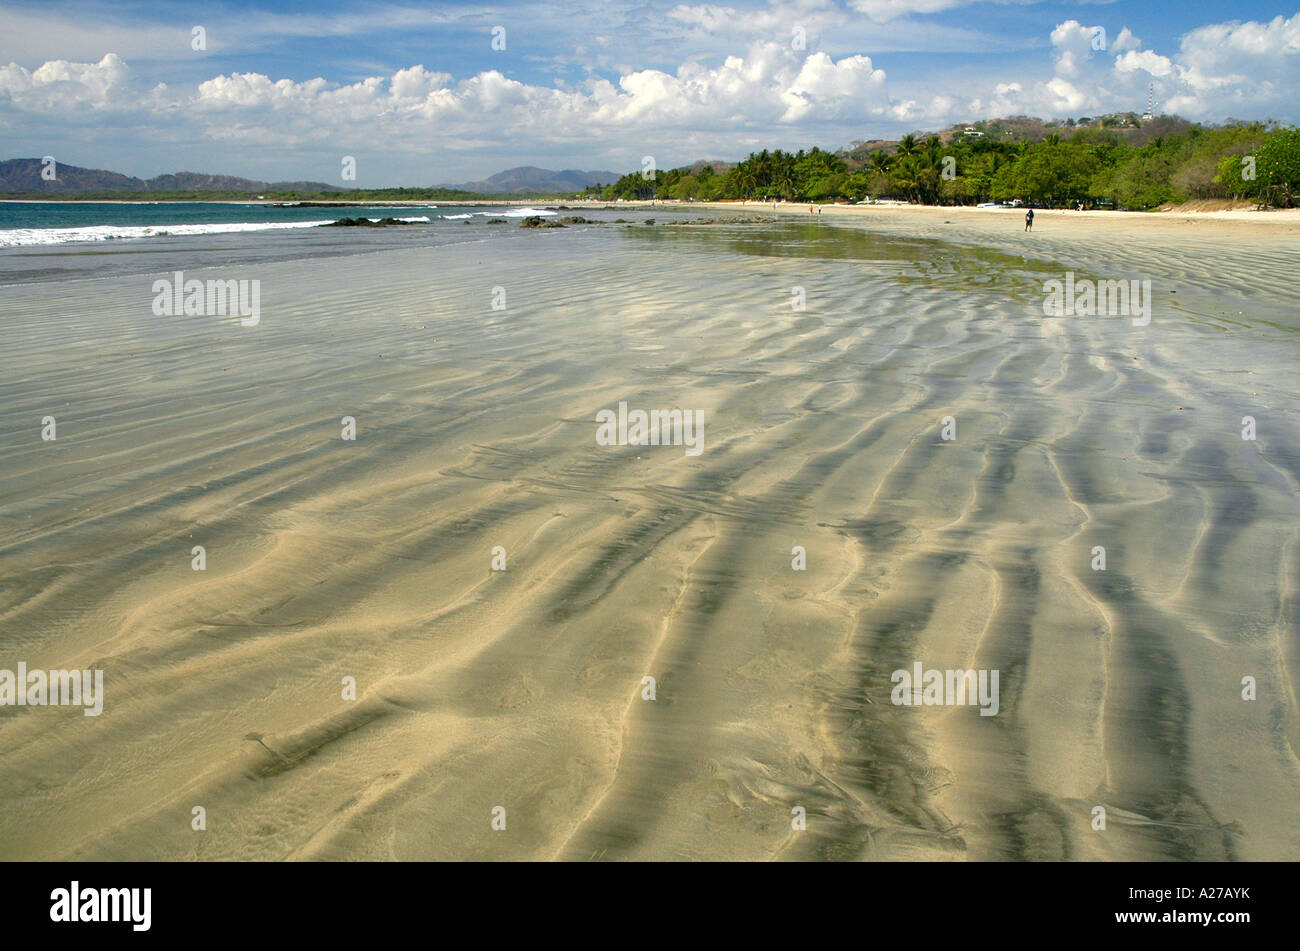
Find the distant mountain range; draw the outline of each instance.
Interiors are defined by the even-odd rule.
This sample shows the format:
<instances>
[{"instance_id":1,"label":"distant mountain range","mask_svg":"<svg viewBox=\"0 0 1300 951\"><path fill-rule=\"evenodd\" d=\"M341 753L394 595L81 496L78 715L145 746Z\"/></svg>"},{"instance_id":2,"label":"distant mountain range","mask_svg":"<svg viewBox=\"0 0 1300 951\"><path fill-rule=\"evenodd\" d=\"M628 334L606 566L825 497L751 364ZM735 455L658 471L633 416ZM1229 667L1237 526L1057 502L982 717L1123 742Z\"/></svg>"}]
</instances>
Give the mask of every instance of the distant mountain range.
<instances>
[{"instance_id":1,"label":"distant mountain range","mask_svg":"<svg viewBox=\"0 0 1300 951\"><path fill-rule=\"evenodd\" d=\"M255 194L266 192L343 192L349 190L339 186L310 181L268 182L230 176L180 172L143 179L101 169L90 169L62 163L55 164L55 179L47 180L42 177L44 166L39 158L21 158L0 161L0 193L66 194L216 191ZM552 170L526 166L504 170L484 180L440 187L483 194L564 193L580 191L593 184L610 184L620 176L610 171Z\"/></svg>"},{"instance_id":2,"label":"distant mountain range","mask_svg":"<svg viewBox=\"0 0 1300 951\"><path fill-rule=\"evenodd\" d=\"M591 185L600 184L610 184L618 180L619 174L608 171L584 171L571 169L556 171L530 166L523 166L505 170L482 180L443 187L486 194L543 193L564 193L580 191Z\"/></svg>"},{"instance_id":3,"label":"distant mountain range","mask_svg":"<svg viewBox=\"0 0 1300 951\"><path fill-rule=\"evenodd\" d=\"M59 194L122 192L129 193L147 192L218 191L255 193L267 191L344 191L339 187L317 182L265 182L230 176L183 172L161 175L147 180L99 169L91 169L60 163L54 166L55 178L47 181L42 176L44 166L40 158L0 160L0 192Z\"/></svg>"}]
</instances>

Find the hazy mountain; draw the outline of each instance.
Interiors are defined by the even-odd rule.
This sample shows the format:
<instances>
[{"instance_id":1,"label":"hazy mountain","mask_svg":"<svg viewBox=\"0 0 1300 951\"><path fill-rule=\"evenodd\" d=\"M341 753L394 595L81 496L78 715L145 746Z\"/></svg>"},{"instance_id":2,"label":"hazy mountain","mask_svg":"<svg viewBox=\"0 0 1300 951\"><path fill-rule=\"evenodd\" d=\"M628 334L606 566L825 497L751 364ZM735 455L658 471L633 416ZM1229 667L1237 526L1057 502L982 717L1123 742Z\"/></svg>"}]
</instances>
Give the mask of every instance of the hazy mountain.
<instances>
[{"instance_id":1,"label":"hazy mountain","mask_svg":"<svg viewBox=\"0 0 1300 951\"><path fill-rule=\"evenodd\" d=\"M18 192L56 194L127 192L223 191L257 193L270 190L287 191L343 191L340 187L316 182L281 182L271 183L230 176L203 174L183 171L159 176L146 180L100 169L89 169L62 163L55 164L56 179L47 181L42 178L43 163L39 158L0 160L0 192Z\"/></svg>"},{"instance_id":2,"label":"hazy mountain","mask_svg":"<svg viewBox=\"0 0 1300 951\"><path fill-rule=\"evenodd\" d=\"M269 191L297 191L302 192L347 191L342 187L316 182L266 182L231 176L184 172L161 175L147 180L106 170L85 168L62 163L55 165L57 178L48 182L41 177L43 166L39 158L0 160L0 192L59 194L134 192L224 191L254 194ZM613 183L620 176L611 171L553 170L531 167L517 167L500 172L484 180L442 187L483 194L560 193L581 191L589 185Z\"/></svg>"},{"instance_id":3,"label":"hazy mountain","mask_svg":"<svg viewBox=\"0 0 1300 951\"><path fill-rule=\"evenodd\" d=\"M686 174L694 174L698 175L705 167L712 167L714 174L724 174L729 171L737 163L720 160L712 160L702 159L694 162L688 165L679 167L679 170Z\"/></svg>"},{"instance_id":4,"label":"hazy mountain","mask_svg":"<svg viewBox=\"0 0 1300 951\"><path fill-rule=\"evenodd\" d=\"M917 142L922 144L933 135L944 144L961 137L982 138L990 142L1037 143L1056 133L1063 141L1079 133L1102 137L1093 140L1102 141L1111 136L1117 141L1140 147L1159 137L1184 135L1191 126L1189 121L1175 115L1140 117L1134 112L1070 118L1064 120L1017 116L957 123L945 130L915 131L911 134ZM876 139L854 142L839 153L849 160L851 166L867 161L873 152L882 151L893 154L898 144L897 139Z\"/></svg>"},{"instance_id":5,"label":"hazy mountain","mask_svg":"<svg viewBox=\"0 0 1300 951\"><path fill-rule=\"evenodd\" d=\"M620 176L616 173L608 171L584 171L571 169L558 171L528 166L506 169L481 181L468 182L444 187L487 194L503 194L536 192L549 193L560 193L581 191L590 185L614 183Z\"/></svg>"}]
</instances>

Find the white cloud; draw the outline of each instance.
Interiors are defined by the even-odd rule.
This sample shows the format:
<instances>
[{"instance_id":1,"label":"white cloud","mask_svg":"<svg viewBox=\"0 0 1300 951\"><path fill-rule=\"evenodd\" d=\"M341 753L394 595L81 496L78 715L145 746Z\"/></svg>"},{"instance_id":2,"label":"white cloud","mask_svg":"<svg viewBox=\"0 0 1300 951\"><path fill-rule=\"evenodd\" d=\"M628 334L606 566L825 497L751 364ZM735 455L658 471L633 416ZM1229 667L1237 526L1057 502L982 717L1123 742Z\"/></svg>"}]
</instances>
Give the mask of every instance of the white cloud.
<instances>
[{"instance_id":1,"label":"white cloud","mask_svg":"<svg viewBox=\"0 0 1300 951\"><path fill-rule=\"evenodd\" d=\"M1300 87L1300 13L1288 18L1278 16L1267 23L1235 21L1204 26L1183 36L1178 53L1169 58L1149 50L1130 50L1115 59L1114 70L1116 77L1143 85L1154 78L1164 111L1202 119L1222 119L1230 115L1265 115L1294 105L1294 90Z\"/></svg>"},{"instance_id":2,"label":"white cloud","mask_svg":"<svg viewBox=\"0 0 1300 951\"><path fill-rule=\"evenodd\" d=\"M1069 77L1077 77L1094 54L1104 49L1106 34L1102 26L1086 26L1074 20L1069 20L1057 26L1050 34L1051 42L1056 51L1055 71L1058 76Z\"/></svg>"},{"instance_id":3,"label":"white cloud","mask_svg":"<svg viewBox=\"0 0 1300 951\"><path fill-rule=\"evenodd\" d=\"M352 36L408 31L470 14L470 10L449 8L440 4L437 12L395 5L372 6L343 12L288 14L246 10L231 12L216 7L195 15L132 19L117 5L106 7L79 5L61 10L45 5L38 12L9 6L0 7L0 60L63 57L95 58L110 49L127 59L142 61L193 60L209 53L256 50L292 37ZM200 25L206 29L207 50L204 54L191 49L191 28Z\"/></svg>"},{"instance_id":4,"label":"white cloud","mask_svg":"<svg viewBox=\"0 0 1300 951\"><path fill-rule=\"evenodd\" d=\"M1130 31L1128 27L1124 27L1119 34L1111 44L1109 49L1113 53L1119 53L1128 50L1135 50L1140 47L1141 43L1139 39Z\"/></svg>"},{"instance_id":5,"label":"white cloud","mask_svg":"<svg viewBox=\"0 0 1300 951\"><path fill-rule=\"evenodd\" d=\"M666 19L685 28L683 35L697 52L718 52L735 50L736 44L778 40L789 45L799 31L808 51L833 46L837 50L878 54L891 51L958 51L1027 48L1030 38L1001 32L986 33L972 27L940 18L917 19L909 14L941 11L978 0L924 0L902 3L891 0L855 0L846 6L837 0L768 0L762 5L744 8L725 4L680 4L668 10Z\"/></svg>"},{"instance_id":6,"label":"white cloud","mask_svg":"<svg viewBox=\"0 0 1300 951\"><path fill-rule=\"evenodd\" d=\"M1061 116L1110 111L1140 111L1145 105L1148 83L1153 83L1160 111L1203 121L1220 121L1229 116L1295 115L1293 90L1300 87L1300 17L1300 13L1288 19L1280 16L1267 23L1234 22L1204 26L1185 34L1178 51L1170 56L1142 48L1142 42L1125 26L1104 51L1098 48L1099 28L1068 19L1049 34L1053 50L1053 78L1039 82L996 84L993 96L974 100L988 116L1016 113Z\"/></svg>"},{"instance_id":7,"label":"white cloud","mask_svg":"<svg viewBox=\"0 0 1300 951\"><path fill-rule=\"evenodd\" d=\"M1057 115L1064 113L1076 113L1082 109L1090 109L1096 105L1096 100L1087 93L1062 77L1055 77L1044 85L1049 96L1050 108L1051 113Z\"/></svg>"},{"instance_id":8,"label":"white cloud","mask_svg":"<svg viewBox=\"0 0 1300 951\"><path fill-rule=\"evenodd\" d=\"M1154 76L1161 77L1170 75L1173 71L1173 64L1167 57L1161 56L1149 50L1140 51L1130 50L1117 57L1115 63L1116 72L1125 73L1143 70Z\"/></svg>"},{"instance_id":9,"label":"white cloud","mask_svg":"<svg viewBox=\"0 0 1300 951\"><path fill-rule=\"evenodd\" d=\"M668 16L685 24L699 27L709 32L715 32L729 27L735 22L738 14L735 8L718 6L710 3L696 6L680 5L668 11Z\"/></svg>"},{"instance_id":10,"label":"white cloud","mask_svg":"<svg viewBox=\"0 0 1300 951\"><path fill-rule=\"evenodd\" d=\"M885 71L873 68L870 57L858 55L833 62L827 54L818 52L807 57L793 83L783 95L788 107L781 121L796 121L811 113L819 113L824 117L847 118L872 112L878 113L888 104L884 89L886 78Z\"/></svg>"},{"instance_id":11,"label":"white cloud","mask_svg":"<svg viewBox=\"0 0 1300 951\"><path fill-rule=\"evenodd\" d=\"M30 112L56 111L77 107L96 109L135 109L137 104L126 94L131 82L130 70L117 54L108 53L98 63L81 63L58 60L48 61L32 72L14 63L0 68L0 97Z\"/></svg>"},{"instance_id":12,"label":"white cloud","mask_svg":"<svg viewBox=\"0 0 1300 951\"><path fill-rule=\"evenodd\" d=\"M387 153L410 164L423 163L434 147L460 151L476 146L538 155L584 142L608 155L680 148L685 141L710 154L729 157L744 138L771 142L772 136L805 137L809 128L862 127L873 121L895 121L925 114L915 102L891 103L884 74L865 54L835 58L824 52L802 52L771 42L753 44L743 56L730 56L715 65L687 61L672 72L649 68L624 72L615 82L597 77L565 88L527 84L490 69L461 80L417 65L343 85L319 77L296 81L248 71L217 75L189 88L145 90L136 85L124 61L112 54L96 64L53 61L31 72L14 64L0 71L0 111L55 112L70 125L107 106L135 115L126 123L146 134L172 140L216 141L226 144L345 154L367 143L382 142Z\"/></svg>"},{"instance_id":13,"label":"white cloud","mask_svg":"<svg viewBox=\"0 0 1300 951\"><path fill-rule=\"evenodd\" d=\"M930 14L947 10L966 5L977 0L851 0L850 5L853 9L865 14L874 20L883 22L914 14Z\"/></svg>"},{"instance_id":14,"label":"white cloud","mask_svg":"<svg viewBox=\"0 0 1300 951\"><path fill-rule=\"evenodd\" d=\"M325 132L386 117L431 123L439 132L482 135L485 124L512 135L526 134L551 139L588 136L602 128L656 130L756 127L807 120L864 119L889 114L884 71L874 68L869 57L856 55L835 60L825 53L800 54L774 43L755 44L744 57L731 56L715 67L686 62L674 74L650 68L626 73L614 84L599 78L576 90L528 85L490 69L454 84L451 76L414 65L389 78L373 77L350 85L332 86L321 78L298 82L250 73L223 75L200 83L191 104L215 122L232 109L240 110L243 128L254 128L259 114L278 128L290 130L295 123Z\"/></svg>"},{"instance_id":15,"label":"white cloud","mask_svg":"<svg viewBox=\"0 0 1300 951\"><path fill-rule=\"evenodd\" d=\"M715 65L687 61L672 72L649 68L625 72L614 82L598 77L562 87L527 84L490 69L460 80L420 65L342 85L319 77L296 81L248 71L217 75L188 88L144 87L118 55L110 54L95 64L53 60L31 71L14 63L0 69L0 127L8 116L52 116L66 128L86 127L104 109L122 113L115 126L155 143L205 140L340 155L379 141L398 163L423 167L431 147L461 151L477 146L540 155L582 143L607 155L679 148L688 141L716 156L732 155L741 139L804 138L812 128L860 128L873 121L895 121L925 114L915 102L891 103L884 73L864 54L835 58L824 52L801 52L771 41L753 44L744 56L730 56Z\"/></svg>"}]
</instances>

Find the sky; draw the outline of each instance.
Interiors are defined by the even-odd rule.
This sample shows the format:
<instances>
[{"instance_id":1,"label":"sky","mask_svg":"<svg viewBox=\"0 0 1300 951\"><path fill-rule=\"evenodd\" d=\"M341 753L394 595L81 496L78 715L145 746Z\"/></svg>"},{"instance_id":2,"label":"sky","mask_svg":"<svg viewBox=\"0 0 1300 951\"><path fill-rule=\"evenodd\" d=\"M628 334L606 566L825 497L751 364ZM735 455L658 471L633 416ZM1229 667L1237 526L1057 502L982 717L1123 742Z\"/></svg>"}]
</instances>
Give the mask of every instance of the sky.
<instances>
[{"instance_id":1,"label":"sky","mask_svg":"<svg viewBox=\"0 0 1300 951\"><path fill-rule=\"evenodd\" d=\"M827 148L1000 116L1076 117L1144 110L1152 83L1158 112L1214 124L1230 118L1300 122L1300 10L1270 2L1183 0L1060 3L1010 0L724 0L704 3L609 0L557 0L545 3L286 2L60 3L5 0L0 19L0 158L53 156L60 162L146 177L181 170L272 180L309 180L364 187L461 183L516 166L639 171L647 155L662 169L705 159L735 160L759 148ZM343 179L346 158L354 159L355 179Z\"/></svg>"}]
</instances>

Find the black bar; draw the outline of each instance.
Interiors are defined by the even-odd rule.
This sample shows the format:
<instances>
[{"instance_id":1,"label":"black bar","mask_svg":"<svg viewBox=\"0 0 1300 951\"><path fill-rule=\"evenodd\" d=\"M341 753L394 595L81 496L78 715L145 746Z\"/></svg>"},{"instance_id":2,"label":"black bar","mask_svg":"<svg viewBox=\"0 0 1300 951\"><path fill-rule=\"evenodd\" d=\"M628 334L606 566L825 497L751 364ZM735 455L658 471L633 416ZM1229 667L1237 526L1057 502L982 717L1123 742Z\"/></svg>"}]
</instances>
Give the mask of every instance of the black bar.
<instances>
[{"instance_id":1,"label":"black bar","mask_svg":"<svg viewBox=\"0 0 1300 951\"><path fill-rule=\"evenodd\" d=\"M1294 864L1064 864L1004 863L795 865L696 863L657 864L595 863L543 868L530 864L464 863L221 863L49 863L4 865L3 919L6 936L112 936L129 940L227 937L260 942L270 938L338 940L350 935L377 941L381 934L424 933L431 942L455 940L449 923L483 936L514 928L537 929L534 939L584 933L594 940L660 941L698 931L692 920L725 933L752 929L766 937L841 925L864 939L968 936L973 940L1140 935L1181 940L1199 934L1220 942L1287 926L1294 915L1288 905ZM83 899L88 889L150 889L148 930L137 930L132 922L51 921L58 891L76 881ZM1249 920L1188 920L1203 914L1245 916ZM1118 915L1155 914L1151 921L1119 920Z\"/></svg>"}]
</instances>

